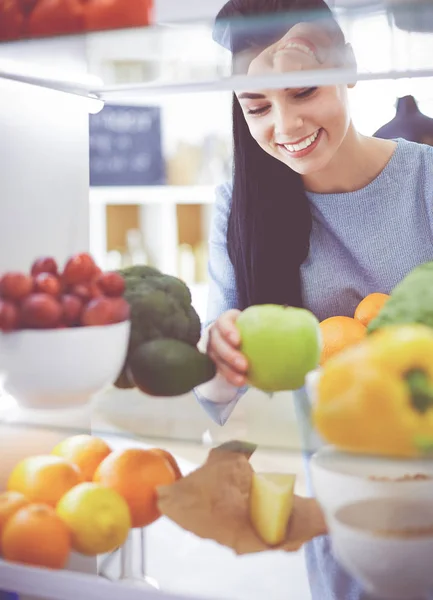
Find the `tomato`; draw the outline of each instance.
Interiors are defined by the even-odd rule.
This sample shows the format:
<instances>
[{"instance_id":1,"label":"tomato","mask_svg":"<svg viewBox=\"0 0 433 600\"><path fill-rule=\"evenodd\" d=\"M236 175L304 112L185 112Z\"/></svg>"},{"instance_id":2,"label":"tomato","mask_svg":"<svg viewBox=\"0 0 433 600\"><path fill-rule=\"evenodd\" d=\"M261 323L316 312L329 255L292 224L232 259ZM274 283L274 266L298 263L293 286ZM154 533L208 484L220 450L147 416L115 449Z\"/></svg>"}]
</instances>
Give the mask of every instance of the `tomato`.
<instances>
[{"instance_id":1,"label":"tomato","mask_svg":"<svg viewBox=\"0 0 433 600\"><path fill-rule=\"evenodd\" d=\"M31 275L35 277L36 276L42 273L48 273L57 276L58 272L58 267L56 262L54 258L50 257L41 257L36 260L33 264L31 268Z\"/></svg>"},{"instance_id":2,"label":"tomato","mask_svg":"<svg viewBox=\"0 0 433 600\"><path fill-rule=\"evenodd\" d=\"M63 315L62 318L63 323L69 326L79 325L80 321L81 314L83 307L83 303L79 297L69 294L65 294L60 300Z\"/></svg>"},{"instance_id":3,"label":"tomato","mask_svg":"<svg viewBox=\"0 0 433 600\"><path fill-rule=\"evenodd\" d=\"M30 276L17 272L8 272L0 279L0 294L3 298L16 301L20 301L31 293L33 289L33 280Z\"/></svg>"},{"instance_id":4,"label":"tomato","mask_svg":"<svg viewBox=\"0 0 433 600\"><path fill-rule=\"evenodd\" d=\"M88 285L90 294L92 298L95 298L103 295L102 291L98 285L96 280L92 280Z\"/></svg>"},{"instance_id":5,"label":"tomato","mask_svg":"<svg viewBox=\"0 0 433 600\"><path fill-rule=\"evenodd\" d=\"M85 27L87 31L95 31L99 30L131 27L146 26L150 24L152 20L152 16L153 0L87 0L85 4Z\"/></svg>"},{"instance_id":6,"label":"tomato","mask_svg":"<svg viewBox=\"0 0 433 600\"><path fill-rule=\"evenodd\" d=\"M68 290L70 294L74 295L86 302L93 298L101 296L102 292L95 281L90 281L92 282L78 284L71 286Z\"/></svg>"},{"instance_id":7,"label":"tomato","mask_svg":"<svg viewBox=\"0 0 433 600\"><path fill-rule=\"evenodd\" d=\"M28 22L28 30L30 35L35 36L51 36L61 34L69 34L82 32L84 29L84 19L83 4L78 0L39 0L31 13Z\"/></svg>"},{"instance_id":8,"label":"tomato","mask_svg":"<svg viewBox=\"0 0 433 600\"><path fill-rule=\"evenodd\" d=\"M0 0L0 41L12 40L20 38L24 32L24 18L17 0Z\"/></svg>"},{"instance_id":9,"label":"tomato","mask_svg":"<svg viewBox=\"0 0 433 600\"><path fill-rule=\"evenodd\" d=\"M97 283L99 287L106 296L115 297L122 296L125 290L125 282L123 277L119 274L115 272L108 272L100 275L97 280Z\"/></svg>"},{"instance_id":10,"label":"tomato","mask_svg":"<svg viewBox=\"0 0 433 600\"><path fill-rule=\"evenodd\" d=\"M90 300L91 297L91 293L88 284L82 283L83 284L78 284L71 286L68 290L69 294L75 296L85 303Z\"/></svg>"},{"instance_id":11,"label":"tomato","mask_svg":"<svg viewBox=\"0 0 433 600\"><path fill-rule=\"evenodd\" d=\"M104 296L101 296L90 301L84 308L81 317L81 323L85 326L101 326L111 324L113 323L112 301Z\"/></svg>"},{"instance_id":12,"label":"tomato","mask_svg":"<svg viewBox=\"0 0 433 600\"><path fill-rule=\"evenodd\" d=\"M68 285L72 285L90 282L94 276L96 266L92 257L86 253L80 253L70 258L66 263L62 277L63 281Z\"/></svg>"},{"instance_id":13,"label":"tomato","mask_svg":"<svg viewBox=\"0 0 433 600\"><path fill-rule=\"evenodd\" d=\"M4 332L9 332L14 330L18 328L19 319L19 315L17 307L11 302L7 301L0 300L0 330Z\"/></svg>"},{"instance_id":14,"label":"tomato","mask_svg":"<svg viewBox=\"0 0 433 600\"><path fill-rule=\"evenodd\" d=\"M112 306L112 323L118 323L129 320L130 315L130 306L128 302L122 297L112 298L110 299Z\"/></svg>"},{"instance_id":15,"label":"tomato","mask_svg":"<svg viewBox=\"0 0 433 600\"><path fill-rule=\"evenodd\" d=\"M47 293L55 297L59 295L61 290L61 285L59 279L55 276L49 273L41 273L35 277L34 282L34 286L35 292Z\"/></svg>"},{"instance_id":16,"label":"tomato","mask_svg":"<svg viewBox=\"0 0 433 600\"><path fill-rule=\"evenodd\" d=\"M61 322L62 314L62 307L58 300L49 294L39 293L35 293L27 297L23 302L21 308L21 319L22 323L25 327L36 328L55 328Z\"/></svg>"}]
</instances>

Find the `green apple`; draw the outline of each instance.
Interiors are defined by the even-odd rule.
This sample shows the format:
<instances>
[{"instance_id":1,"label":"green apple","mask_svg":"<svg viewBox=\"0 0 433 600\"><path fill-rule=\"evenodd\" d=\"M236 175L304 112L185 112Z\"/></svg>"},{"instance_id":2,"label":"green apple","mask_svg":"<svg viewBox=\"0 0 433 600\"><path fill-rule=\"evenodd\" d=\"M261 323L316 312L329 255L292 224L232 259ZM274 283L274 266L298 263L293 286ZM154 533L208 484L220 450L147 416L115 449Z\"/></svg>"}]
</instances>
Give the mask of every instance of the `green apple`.
<instances>
[{"instance_id":1,"label":"green apple","mask_svg":"<svg viewBox=\"0 0 433 600\"><path fill-rule=\"evenodd\" d=\"M248 379L250 384L259 389L268 392L273 392L298 389L304 385L306 375L318 366L321 349L321 338L319 322L311 312L305 309L269 304L252 306L242 311L237 320L237 326L240 332L241 340L241 351L248 360Z\"/></svg>"}]
</instances>

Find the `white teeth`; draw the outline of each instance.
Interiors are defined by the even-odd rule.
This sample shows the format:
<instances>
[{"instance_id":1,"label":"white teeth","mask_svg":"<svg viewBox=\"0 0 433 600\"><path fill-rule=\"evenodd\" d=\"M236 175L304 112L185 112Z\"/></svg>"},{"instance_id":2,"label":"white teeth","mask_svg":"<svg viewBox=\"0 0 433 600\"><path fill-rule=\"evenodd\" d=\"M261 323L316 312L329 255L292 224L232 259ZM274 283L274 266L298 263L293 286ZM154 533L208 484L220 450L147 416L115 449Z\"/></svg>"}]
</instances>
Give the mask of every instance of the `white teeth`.
<instances>
[{"instance_id":1,"label":"white teeth","mask_svg":"<svg viewBox=\"0 0 433 600\"><path fill-rule=\"evenodd\" d=\"M307 138L306 138L299 143L297 144L285 144L284 146L288 151L293 153L298 152L307 148L316 140L319 134L320 130L317 130L316 132Z\"/></svg>"},{"instance_id":2,"label":"white teeth","mask_svg":"<svg viewBox=\"0 0 433 600\"><path fill-rule=\"evenodd\" d=\"M317 58L314 52L307 46L294 42L289 42L289 43L285 45L285 49L290 48L295 48L313 57L313 58Z\"/></svg>"}]
</instances>

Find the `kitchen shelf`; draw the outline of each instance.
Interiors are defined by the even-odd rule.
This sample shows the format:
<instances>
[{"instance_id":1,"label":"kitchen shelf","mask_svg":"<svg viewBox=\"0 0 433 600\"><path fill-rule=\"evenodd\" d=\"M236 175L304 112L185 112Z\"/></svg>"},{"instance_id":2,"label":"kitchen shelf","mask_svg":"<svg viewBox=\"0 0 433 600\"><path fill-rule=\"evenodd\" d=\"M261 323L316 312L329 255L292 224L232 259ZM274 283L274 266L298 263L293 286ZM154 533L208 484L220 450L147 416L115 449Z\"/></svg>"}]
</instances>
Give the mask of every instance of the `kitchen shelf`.
<instances>
[{"instance_id":1,"label":"kitchen shelf","mask_svg":"<svg viewBox=\"0 0 433 600\"><path fill-rule=\"evenodd\" d=\"M141 206L151 204L213 204L215 197L215 186L198 185L196 186L182 186L162 185L160 186L115 186L107 187L103 186L99 187L95 186L90 188L90 193L89 197L91 205L137 205Z\"/></svg>"},{"instance_id":2,"label":"kitchen shelf","mask_svg":"<svg viewBox=\"0 0 433 600\"><path fill-rule=\"evenodd\" d=\"M98 59L141 66L141 74L133 81L122 84L90 76L81 80L49 71L49 45L60 43L58 38L0 44L0 78L12 80L94 98L113 104L143 104L165 95L267 88L294 87L348 83L359 81L390 80L433 77L433 33L405 31L396 25L396 15L391 12L390 5L382 2L337 2L335 13L348 41L352 44L358 63L357 70L342 68L312 70L278 74L257 73L253 76L241 75L230 75L230 53L212 40L212 19L203 17L199 20L163 22L152 27L100 32L71 36L89 58L89 72L98 67ZM418 15L423 23L433 23L433 5L417 2L412 3L411 13L399 3L398 8L401 20ZM30 70L13 61L17 56L22 60L34 54L34 48L45 48L45 58L39 66L33 57ZM269 19L242 19L243 33L247 32L250 25L255 31L268 25Z\"/></svg>"}]
</instances>

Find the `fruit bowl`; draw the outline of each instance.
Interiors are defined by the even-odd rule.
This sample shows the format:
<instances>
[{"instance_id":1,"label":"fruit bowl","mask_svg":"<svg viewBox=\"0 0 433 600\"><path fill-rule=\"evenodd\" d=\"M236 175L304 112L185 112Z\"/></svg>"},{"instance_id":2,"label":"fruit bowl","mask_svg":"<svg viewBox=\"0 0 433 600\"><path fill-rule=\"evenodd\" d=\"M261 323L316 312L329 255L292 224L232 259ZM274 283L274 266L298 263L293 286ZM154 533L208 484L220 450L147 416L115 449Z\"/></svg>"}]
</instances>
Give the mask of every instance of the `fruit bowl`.
<instances>
[{"instance_id":1,"label":"fruit bowl","mask_svg":"<svg viewBox=\"0 0 433 600\"><path fill-rule=\"evenodd\" d=\"M314 493L325 514L325 518L333 514L343 506L359 501L374 499L393 498L400 500L414 498L431 502L433 498L433 461L429 459L395 459L373 456L353 455L339 451L331 446L326 446L313 455L310 464Z\"/></svg>"},{"instance_id":2,"label":"fruit bowl","mask_svg":"<svg viewBox=\"0 0 433 600\"><path fill-rule=\"evenodd\" d=\"M330 518L329 526L334 554L343 567L362 584L367 593L373 598L380 598L384 600L427 600L433 587L433 572L431 566L431 558L433 551L433 507L431 501L415 498L409 499L377 498L357 502L342 507Z\"/></svg>"},{"instance_id":3,"label":"fruit bowl","mask_svg":"<svg viewBox=\"0 0 433 600\"><path fill-rule=\"evenodd\" d=\"M24 330L7 333L0 333L0 374L4 391L14 397L18 404L25 408L45 409L64 408L83 405L88 402L91 396L114 382L121 370L126 356L130 330L130 321L109 325L45 330Z\"/></svg>"},{"instance_id":4,"label":"fruit bowl","mask_svg":"<svg viewBox=\"0 0 433 600\"><path fill-rule=\"evenodd\" d=\"M425 558L430 556L433 549L433 461L428 459L395 459L373 456L351 455L330 447L324 447L313 455L310 464L314 493L323 511L328 528L335 557L340 564L368 590L374 597L393 600L422 598L426 587L433 586L433 578L430 561ZM407 535L407 528L426 528L418 535Z\"/></svg>"}]
</instances>

